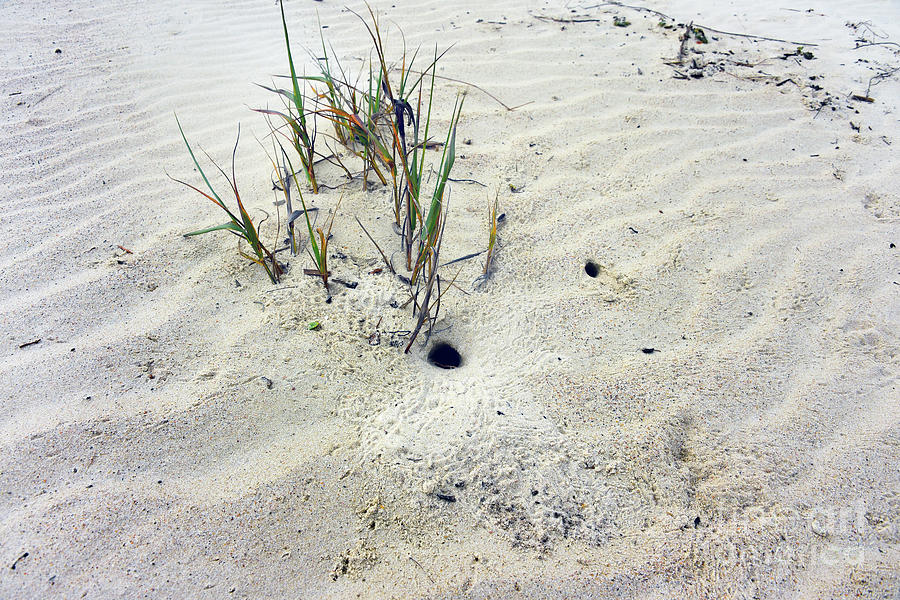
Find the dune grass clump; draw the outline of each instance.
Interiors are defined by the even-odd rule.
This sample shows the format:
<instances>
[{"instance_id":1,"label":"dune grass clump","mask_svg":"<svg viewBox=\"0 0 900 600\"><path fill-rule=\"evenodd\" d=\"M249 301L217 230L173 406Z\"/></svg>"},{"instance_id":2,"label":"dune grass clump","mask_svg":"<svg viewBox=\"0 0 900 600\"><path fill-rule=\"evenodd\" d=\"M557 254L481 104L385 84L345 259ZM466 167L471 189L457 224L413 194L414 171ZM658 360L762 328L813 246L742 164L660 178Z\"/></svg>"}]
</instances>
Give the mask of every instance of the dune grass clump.
<instances>
[{"instance_id":1,"label":"dune grass clump","mask_svg":"<svg viewBox=\"0 0 900 600\"><path fill-rule=\"evenodd\" d=\"M260 240L259 226L253 223L238 193L232 156L232 175L223 174L232 189L239 209L231 211L206 178L183 131L182 136L210 194L182 181L227 212L230 222L187 234L194 235L228 229L249 244L251 253L240 253L264 267L271 280L278 283L284 271L274 254L288 249L295 257L305 244L313 266L302 271L320 278L329 296L328 246L340 199L322 227L315 227L315 207L308 206L303 192L339 187L322 183L316 167L324 161L339 168L348 181L361 180L364 192L377 185L391 186L391 212L408 276L403 275L357 218L366 236L373 242L388 268L407 284L415 322L405 349L408 353L421 331L429 338L440 311L441 297L455 282L444 285L440 273L441 244L448 218L451 174L455 162L457 130L466 94L457 95L444 136L434 140L436 66L445 53L435 47L432 57L422 62L418 48L408 53L404 37L400 59L389 62L378 15L368 6L370 20L356 13L366 28L372 44L369 60L353 81L321 34L321 56L311 55L318 67L314 75L299 72L293 57L284 6L280 8L289 75L282 77L291 83L284 89L276 84L261 87L277 95L282 107L252 109L266 117L272 153L266 150L274 170L273 186L283 194L286 213L286 246L270 251ZM495 202L485 275L489 270L496 235L497 207ZM427 151L440 149L440 161L433 176ZM297 230L296 221L306 222L307 243L300 244L302 226ZM331 126L317 131L316 122L324 119ZM348 156L360 162L355 168ZM417 60L424 63L416 71Z\"/></svg>"},{"instance_id":2,"label":"dune grass clump","mask_svg":"<svg viewBox=\"0 0 900 600\"><path fill-rule=\"evenodd\" d=\"M393 214L404 253L415 322L406 351L424 328L429 334L440 309L441 286L439 256L447 214L448 184L454 163L457 128L462 113L464 95L457 96L443 144L430 138L435 92L436 66L443 54L435 49L433 57L421 72L414 70L419 51L408 53L404 42L402 55L393 68L388 62L380 24L374 11L369 7L370 23L361 15L356 14L364 24L373 45L374 58L369 62L366 87L350 84L344 70L327 52L324 40L318 75L306 77L313 89L316 114L330 120L336 133L335 139L351 153L362 160L362 177L364 189L368 189L368 176L372 172L382 184L392 186ZM428 147L443 148L433 188L425 189ZM394 266L361 223L364 232L374 244L390 269L394 272Z\"/></svg>"},{"instance_id":3,"label":"dune grass clump","mask_svg":"<svg viewBox=\"0 0 900 600\"><path fill-rule=\"evenodd\" d=\"M187 233L184 237L189 237L222 230L230 232L246 242L251 248L253 255L248 254L239 249L239 253L244 257L262 266L273 283L278 283L282 272L273 252L269 251L261 241L259 227L255 224L244 206L238 190L235 172L235 157L240 138L240 127L232 154L232 176L228 176L211 157L207 156L229 184L237 205L237 211L233 213L215 190L200 165L176 116L176 121L187 149L196 167L209 190L210 194L182 180L172 178L173 180L186 186L204 196L222 209L228 216L230 220L223 224Z\"/></svg>"}]
</instances>

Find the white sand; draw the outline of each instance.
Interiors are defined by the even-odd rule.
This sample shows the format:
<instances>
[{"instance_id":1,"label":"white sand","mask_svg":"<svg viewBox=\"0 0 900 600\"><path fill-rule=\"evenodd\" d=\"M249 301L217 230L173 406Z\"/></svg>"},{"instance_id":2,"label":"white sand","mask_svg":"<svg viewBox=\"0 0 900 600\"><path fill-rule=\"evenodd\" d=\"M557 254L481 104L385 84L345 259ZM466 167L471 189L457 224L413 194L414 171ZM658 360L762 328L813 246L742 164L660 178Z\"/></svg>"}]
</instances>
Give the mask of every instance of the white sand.
<instances>
[{"instance_id":1,"label":"white sand","mask_svg":"<svg viewBox=\"0 0 900 600\"><path fill-rule=\"evenodd\" d=\"M376 2L378 11L404 28L410 45L454 47L441 63L441 74L479 84L509 105L529 104L511 113L475 89L466 101L454 176L486 184L454 183L444 253L448 259L484 248L484 208L499 186L505 218L494 278L479 292L446 294L438 338L456 344L465 366L448 372L427 365L421 344L404 356L385 332L411 328L402 283L372 271L381 261L352 219L357 214L386 248L396 248L387 193L346 186L333 240L335 276L360 283L328 303L301 256L277 291L225 234L184 240L180 233L221 221L214 206L167 179L164 172L197 181L172 116L176 110L190 138L226 164L239 120L243 131L237 167L243 197L256 216L273 211L269 164L253 137L265 135L264 121L247 109L272 101L259 84L286 70L277 7L271 2L0 3L2 94L0 328L0 598L305 598L896 597L900 588L900 415L898 385L900 242L900 85L897 74L872 88L873 104L849 100L878 72L900 65L896 45L853 49L855 37L900 42L897 4L869 1L769 7L745 2L652 2L649 6L677 18L727 31L809 42L816 59L774 59L797 46L718 35L691 57L709 63L702 79L673 79L679 32L661 30L654 15L592 3ZM296 47L317 47L316 9L342 62L357 69L368 52L364 28L338 1L285 3ZM437 121L444 128L458 84L443 81ZM469 289L481 266L481 258L462 263L461 287ZM339 191L310 197L322 210L335 206ZM600 19L566 25L535 17ZM323 183L340 184L340 172L322 169ZM601 267L596 279L583 272L587 259ZM612 27L612 15L626 16L631 27ZM381 345L367 343L380 319Z\"/></svg>"}]
</instances>

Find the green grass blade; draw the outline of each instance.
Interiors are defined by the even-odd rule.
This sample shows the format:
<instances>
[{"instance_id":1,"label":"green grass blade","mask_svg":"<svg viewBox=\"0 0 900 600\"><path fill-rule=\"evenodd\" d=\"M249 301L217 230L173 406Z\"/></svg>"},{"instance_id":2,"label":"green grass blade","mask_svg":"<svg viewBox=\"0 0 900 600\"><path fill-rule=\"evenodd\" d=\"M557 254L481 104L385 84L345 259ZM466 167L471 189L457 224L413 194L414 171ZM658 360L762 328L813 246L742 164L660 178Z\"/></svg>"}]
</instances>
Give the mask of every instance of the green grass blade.
<instances>
[{"instance_id":1,"label":"green grass blade","mask_svg":"<svg viewBox=\"0 0 900 600\"><path fill-rule=\"evenodd\" d=\"M298 79L292 58L289 39L288 29L286 23L286 19L284 11L283 3L280 4L281 13L286 46L293 89L294 97L294 103L300 113L302 119L303 111L302 96L301 96Z\"/></svg>"},{"instance_id":2,"label":"green grass blade","mask_svg":"<svg viewBox=\"0 0 900 600\"><path fill-rule=\"evenodd\" d=\"M222 230L231 230L243 234L243 229L238 225L232 221L227 223L203 229L183 234L184 237L188 237L205 234L206 233Z\"/></svg>"},{"instance_id":3,"label":"green grass blade","mask_svg":"<svg viewBox=\"0 0 900 600\"><path fill-rule=\"evenodd\" d=\"M437 218L441 209L441 204L447 182L455 160L455 145L457 126L461 113L464 97L458 101L455 107L453 116L442 156L439 179L436 185L428 215L426 225L426 235L430 239L434 234L437 223Z\"/></svg>"},{"instance_id":4,"label":"green grass blade","mask_svg":"<svg viewBox=\"0 0 900 600\"><path fill-rule=\"evenodd\" d=\"M175 113L176 122L185 144L194 163L201 175L208 188L214 197L219 201L220 205L224 205L224 203L213 188L203 170L200 166L192 149L186 138L183 129L177 116Z\"/></svg>"}]
</instances>

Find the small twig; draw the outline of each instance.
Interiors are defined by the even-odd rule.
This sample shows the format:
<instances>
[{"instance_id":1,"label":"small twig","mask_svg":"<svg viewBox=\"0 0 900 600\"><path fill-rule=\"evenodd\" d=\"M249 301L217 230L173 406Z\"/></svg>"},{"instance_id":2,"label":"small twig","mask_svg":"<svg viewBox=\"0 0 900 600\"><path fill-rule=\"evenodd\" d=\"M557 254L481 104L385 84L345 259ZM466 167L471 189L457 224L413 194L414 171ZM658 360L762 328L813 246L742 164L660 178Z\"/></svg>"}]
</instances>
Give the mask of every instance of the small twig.
<instances>
[{"instance_id":1,"label":"small twig","mask_svg":"<svg viewBox=\"0 0 900 600\"><path fill-rule=\"evenodd\" d=\"M581 18L565 19L540 15L535 17L536 19L544 21L550 21L558 23L568 23L605 22L605 20L590 18Z\"/></svg>"},{"instance_id":2,"label":"small twig","mask_svg":"<svg viewBox=\"0 0 900 600\"><path fill-rule=\"evenodd\" d=\"M314 165L317 165L322 162L326 161L331 162L331 159L336 158L337 158L337 154L333 152L331 152L333 153L327 156L317 153L320 157L313 162Z\"/></svg>"},{"instance_id":3,"label":"small twig","mask_svg":"<svg viewBox=\"0 0 900 600\"><path fill-rule=\"evenodd\" d=\"M350 180L334 185L318 184L318 187L330 190L337 190L345 187L355 182L354 180Z\"/></svg>"},{"instance_id":4,"label":"small twig","mask_svg":"<svg viewBox=\"0 0 900 600\"><path fill-rule=\"evenodd\" d=\"M463 267L460 267L452 279L447 286L447 287L440 295L438 300L440 300L440 296L447 292L451 287L456 289L465 295L471 295L467 291L462 288L455 283L458 277L462 271Z\"/></svg>"},{"instance_id":5,"label":"small twig","mask_svg":"<svg viewBox=\"0 0 900 600\"><path fill-rule=\"evenodd\" d=\"M737 33L720 30L704 25L697 25L696 27L709 31L723 35L766 41L789 44L799 46L810 46L817 47L819 44L808 42L794 41L770 37Z\"/></svg>"},{"instance_id":6,"label":"small twig","mask_svg":"<svg viewBox=\"0 0 900 600\"><path fill-rule=\"evenodd\" d=\"M704 25L697 24L696 27L704 30L735 37L739 37L758 40L769 41L804 46L817 46L817 44L808 42L799 42L770 37L736 33L720 30ZM654 14L667 20L675 21L677 20L658 11L641 6L627 5L620 2L611 1L587 7L585 9L598 8L609 5L632 9L638 11L647 12Z\"/></svg>"},{"instance_id":7,"label":"small twig","mask_svg":"<svg viewBox=\"0 0 900 600\"><path fill-rule=\"evenodd\" d=\"M356 216L354 217L361 228L370 241L373 243L381 255L385 263L393 274L397 274L391 262L374 239L362 224L360 220Z\"/></svg>"},{"instance_id":8,"label":"small twig","mask_svg":"<svg viewBox=\"0 0 900 600\"><path fill-rule=\"evenodd\" d=\"M423 148L428 149L440 149L444 146L444 142L436 141L424 141L410 147L410 150L421 149Z\"/></svg>"},{"instance_id":9,"label":"small twig","mask_svg":"<svg viewBox=\"0 0 900 600\"><path fill-rule=\"evenodd\" d=\"M865 98L871 98L870 93L871 88L873 84L877 84L876 80L885 80L900 71L900 67L895 67L895 68L888 70L882 72L870 78L868 83Z\"/></svg>"},{"instance_id":10,"label":"small twig","mask_svg":"<svg viewBox=\"0 0 900 600\"><path fill-rule=\"evenodd\" d=\"M472 179L460 179L448 178L448 181L464 183L471 183L479 185L482 187L487 187L487 186L479 181Z\"/></svg>"},{"instance_id":11,"label":"small twig","mask_svg":"<svg viewBox=\"0 0 900 600\"><path fill-rule=\"evenodd\" d=\"M348 281L335 277L330 279L330 281L338 283L344 286L349 289L354 289L358 286L358 282L352 282Z\"/></svg>"},{"instance_id":12,"label":"small twig","mask_svg":"<svg viewBox=\"0 0 900 600\"><path fill-rule=\"evenodd\" d=\"M52 90L40 98L30 106L35 106L43 101L61 89L62 89L63 86L58 86L58 87Z\"/></svg>"},{"instance_id":13,"label":"small twig","mask_svg":"<svg viewBox=\"0 0 900 600\"><path fill-rule=\"evenodd\" d=\"M20 349L35 345L41 342L41 338L37 339L23 343L18 346Z\"/></svg>"},{"instance_id":14,"label":"small twig","mask_svg":"<svg viewBox=\"0 0 900 600\"><path fill-rule=\"evenodd\" d=\"M645 7L628 5L615 1L611 1L600 4L586 7L586 9L598 8L610 5L632 9L641 12L647 12L658 16L667 20L674 20L673 18L661 12Z\"/></svg>"},{"instance_id":15,"label":"small twig","mask_svg":"<svg viewBox=\"0 0 900 600\"><path fill-rule=\"evenodd\" d=\"M483 250L478 252L466 255L442 264L441 267L447 266L452 264L473 258L485 253L488 250Z\"/></svg>"},{"instance_id":16,"label":"small twig","mask_svg":"<svg viewBox=\"0 0 900 600\"><path fill-rule=\"evenodd\" d=\"M825 106L830 105L830 99L825 99L827 100L821 101L820 105L816 111L816 113L813 119L817 118Z\"/></svg>"},{"instance_id":17,"label":"small twig","mask_svg":"<svg viewBox=\"0 0 900 600\"><path fill-rule=\"evenodd\" d=\"M890 45L900 47L900 43L887 41L885 42L874 42L856 45L853 49L855 50L861 48L873 46L877 46Z\"/></svg>"},{"instance_id":18,"label":"small twig","mask_svg":"<svg viewBox=\"0 0 900 600\"><path fill-rule=\"evenodd\" d=\"M25 551L27 552L24 552L16 558L10 567L11 570L15 570L18 563L25 558L29 556L29 552Z\"/></svg>"}]
</instances>

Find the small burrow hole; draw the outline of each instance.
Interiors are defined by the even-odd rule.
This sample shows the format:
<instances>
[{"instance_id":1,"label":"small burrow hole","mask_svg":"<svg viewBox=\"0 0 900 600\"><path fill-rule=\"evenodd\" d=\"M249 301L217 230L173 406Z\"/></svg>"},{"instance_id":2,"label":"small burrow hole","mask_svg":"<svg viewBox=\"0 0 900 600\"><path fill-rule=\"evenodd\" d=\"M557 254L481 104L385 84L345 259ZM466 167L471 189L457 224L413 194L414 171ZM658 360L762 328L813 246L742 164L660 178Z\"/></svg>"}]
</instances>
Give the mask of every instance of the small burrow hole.
<instances>
[{"instance_id":1,"label":"small burrow hole","mask_svg":"<svg viewBox=\"0 0 900 600\"><path fill-rule=\"evenodd\" d=\"M451 345L445 342L441 342L434 345L428 353L428 361L433 365L445 369L454 369L462 365L462 357L457 350Z\"/></svg>"},{"instance_id":2,"label":"small burrow hole","mask_svg":"<svg viewBox=\"0 0 900 600\"><path fill-rule=\"evenodd\" d=\"M585 264L584 270L587 275L593 278L595 278L599 275L600 271L600 267L594 262L589 260Z\"/></svg>"}]
</instances>

